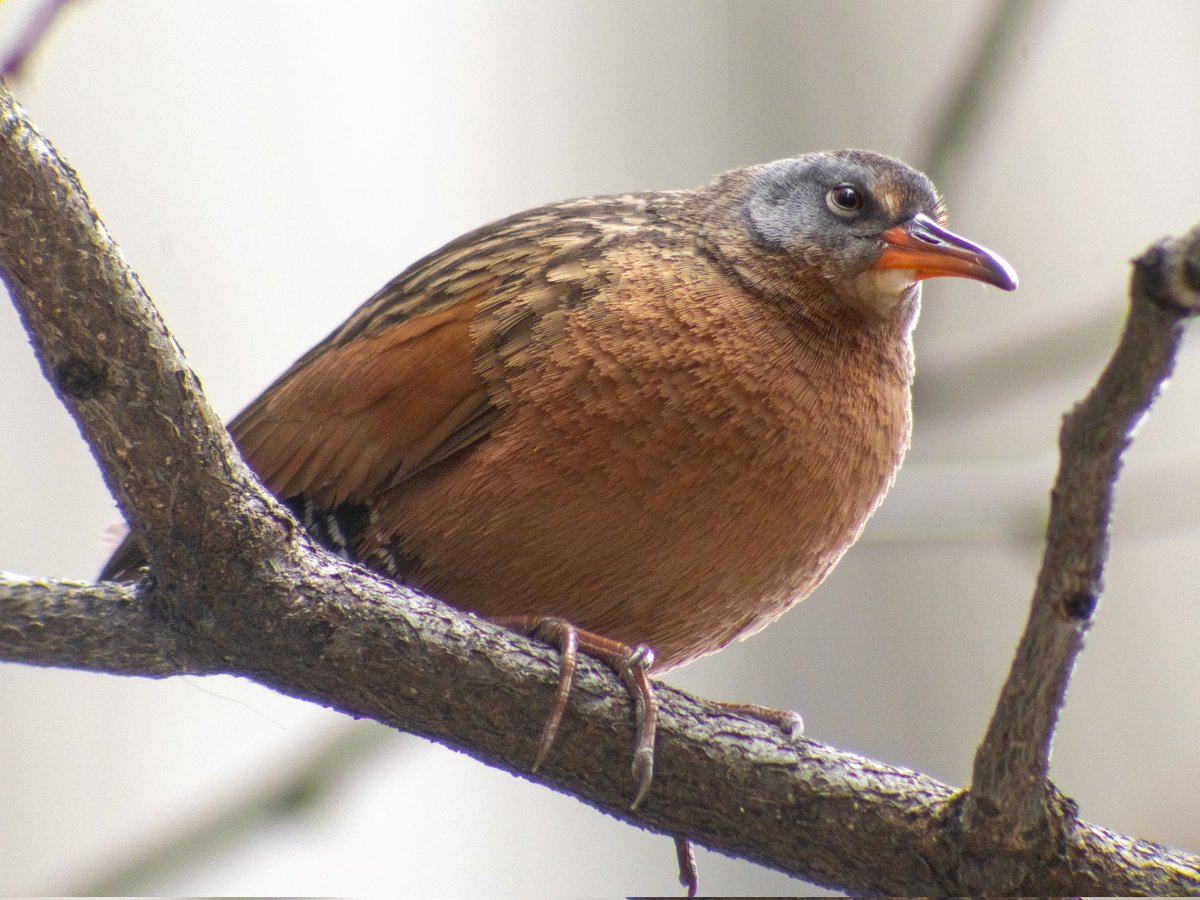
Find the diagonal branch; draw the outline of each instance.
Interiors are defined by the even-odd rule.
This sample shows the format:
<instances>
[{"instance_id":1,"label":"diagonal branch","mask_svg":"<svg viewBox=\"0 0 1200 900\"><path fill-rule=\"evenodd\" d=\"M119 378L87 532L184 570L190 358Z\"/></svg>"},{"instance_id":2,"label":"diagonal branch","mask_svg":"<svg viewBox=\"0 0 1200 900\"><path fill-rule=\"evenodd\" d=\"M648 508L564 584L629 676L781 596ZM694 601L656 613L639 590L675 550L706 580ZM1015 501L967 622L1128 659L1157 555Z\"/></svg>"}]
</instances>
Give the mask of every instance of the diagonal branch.
<instances>
[{"instance_id":1,"label":"diagonal branch","mask_svg":"<svg viewBox=\"0 0 1200 900\"><path fill-rule=\"evenodd\" d=\"M203 565L214 566L219 558L244 547L249 556L261 549L259 535L290 519L260 486L236 453L222 423L205 401L197 380L137 279L91 207L77 177L5 92L0 105L0 145L4 174L0 182L0 238L9 262L2 273L49 382L78 424L127 520L137 525L157 571L187 580ZM274 523L260 514L263 509L272 511Z\"/></svg>"},{"instance_id":2,"label":"diagonal branch","mask_svg":"<svg viewBox=\"0 0 1200 900\"><path fill-rule=\"evenodd\" d=\"M555 653L340 561L317 549L247 472L155 312L90 207L77 179L0 87L0 271L28 328L44 370L78 423L130 521L147 538L155 576L133 587L0 578L0 658L138 674L215 670L245 675L278 690L439 741L508 771L525 774L557 685ZM962 828L963 795L925 776L805 741L789 742L774 729L663 686L656 782L638 814L630 813L632 724L626 696L611 672L584 658L559 742L536 779L635 825L676 835L816 881L854 890L909 894L965 893L977 888L981 864L1005 848L967 847ZM1200 860L1076 821L1069 803L1060 802L1063 840L1022 861L1008 881L1040 894L1180 893L1200 890Z\"/></svg>"},{"instance_id":3,"label":"diagonal branch","mask_svg":"<svg viewBox=\"0 0 1200 900\"><path fill-rule=\"evenodd\" d=\"M215 810L197 809L177 831L157 831L140 845L134 848L112 868L86 880L75 882L65 894L80 897L109 897L132 896L144 892L147 884L161 881L186 866L200 866L222 850L236 848L282 818L300 819L315 813L331 801L348 776L363 760L391 743L392 733L387 729L358 722L337 732L311 751L300 762L266 774L250 790L228 804Z\"/></svg>"},{"instance_id":4,"label":"diagonal branch","mask_svg":"<svg viewBox=\"0 0 1200 900\"><path fill-rule=\"evenodd\" d=\"M943 189L950 180L950 170L954 161L962 157L964 146L970 137L979 133L979 123L985 111L992 109L991 98L1005 84L1005 66L1009 62L1014 45L1022 33L1031 14L1045 5L1037 0L996 0L989 18L983 29L963 71L948 81L953 87L938 110L934 124L929 129L926 150L917 158L923 162L921 166Z\"/></svg>"},{"instance_id":5,"label":"diagonal branch","mask_svg":"<svg viewBox=\"0 0 1200 900\"><path fill-rule=\"evenodd\" d=\"M27 24L14 46L7 50L0 62L0 78L9 79L19 78L25 71L31 57L38 49L43 42L47 34L71 0L42 0L41 4Z\"/></svg>"},{"instance_id":6,"label":"diagonal branch","mask_svg":"<svg viewBox=\"0 0 1200 900\"><path fill-rule=\"evenodd\" d=\"M1187 322L1200 311L1200 228L1180 240L1162 240L1135 262L1129 315L1120 342L1102 376L1086 398L1065 416L1060 436L1061 464L1053 491L1044 558L1035 589L1030 616L997 707L975 761L969 822L996 831L995 837L1011 842L1049 827L1051 817L1047 788L1051 740L1073 667L1101 594L1114 490L1124 452L1172 370Z\"/></svg>"}]
</instances>

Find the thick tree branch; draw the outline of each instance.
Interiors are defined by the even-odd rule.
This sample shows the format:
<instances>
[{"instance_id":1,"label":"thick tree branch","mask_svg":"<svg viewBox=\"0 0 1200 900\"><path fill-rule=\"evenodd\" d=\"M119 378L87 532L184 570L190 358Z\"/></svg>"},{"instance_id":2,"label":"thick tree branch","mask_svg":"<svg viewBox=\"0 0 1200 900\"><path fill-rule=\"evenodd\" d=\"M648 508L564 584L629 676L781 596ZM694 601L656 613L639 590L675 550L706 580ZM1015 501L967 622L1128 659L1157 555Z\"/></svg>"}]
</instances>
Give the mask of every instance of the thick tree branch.
<instances>
[{"instance_id":1,"label":"thick tree branch","mask_svg":"<svg viewBox=\"0 0 1200 900\"><path fill-rule=\"evenodd\" d=\"M1187 321L1200 311L1200 228L1181 239L1161 241L1136 261L1131 286L1131 308L1121 340L1102 376L1086 398L1065 416L1060 436L1061 463L1052 496L1045 551L1026 628L996 710L976 757L968 819L972 827L992 831L988 839L1021 845L1055 824L1047 789L1051 740L1073 667L1101 594L1114 490L1125 449L1172 370Z\"/></svg>"},{"instance_id":2,"label":"thick tree branch","mask_svg":"<svg viewBox=\"0 0 1200 900\"><path fill-rule=\"evenodd\" d=\"M0 99L0 237L5 259L2 274L33 343L44 374L78 424L127 520L136 524L158 575L187 582L202 581L203 567L244 548L248 557L277 539L289 518L258 484L235 451L222 423L209 406L179 349L120 252L93 211L76 176L5 91Z\"/></svg>"},{"instance_id":3,"label":"thick tree branch","mask_svg":"<svg viewBox=\"0 0 1200 900\"><path fill-rule=\"evenodd\" d=\"M525 773L557 685L555 653L320 552L245 470L169 336L88 204L76 179L5 92L0 92L0 270L31 334L44 369L82 429L130 521L148 540L154 577L133 588L0 580L0 658L122 672L221 671L245 675L283 692L432 738L510 771ZM1179 893L1200 890L1200 860L1078 823L1068 802L1056 801L1061 840L1014 859L1002 848L964 840L963 795L924 776L805 741L789 742L773 729L664 686L655 784L638 814L629 813L632 728L628 699L613 674L585 658L558 744L536 779L636 825L676 835L816 881L858 891L936 894L1020 889L1039 894ZM81 612L110 603L93 616L74 614L48 632L41 623L56 606ZM71 642L93 648L81 662L68 653ZM35 591L42 610L30 612L28 599Z\"/></svg>"}]
</instances>

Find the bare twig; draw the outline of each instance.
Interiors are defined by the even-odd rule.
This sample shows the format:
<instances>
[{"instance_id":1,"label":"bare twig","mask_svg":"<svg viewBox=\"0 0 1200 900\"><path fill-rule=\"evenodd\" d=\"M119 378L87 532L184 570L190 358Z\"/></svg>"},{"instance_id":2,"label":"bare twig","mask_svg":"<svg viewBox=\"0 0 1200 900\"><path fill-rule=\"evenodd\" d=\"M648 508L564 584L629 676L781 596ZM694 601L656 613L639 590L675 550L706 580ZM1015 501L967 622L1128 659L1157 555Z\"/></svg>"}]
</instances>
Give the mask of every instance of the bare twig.
<instances>
[{"instance_id":1,"label":"bare twig","mask_svg":"<svg viewBox=\"0 0 1200 900\"><path fill-rule=\"evenodd\" d=\"M0 64L0 77L7 80L20 77L23 73L31 55L38 49L53 24L71 0L44 0L31 19L15 45L6 53Z\"/></svg>"},{"instance_id":2,"label":"bare twig","mask_svg":"<svg viewBox=\"0 0 1200 900\"><path fill-rule=\"evenodd\" d=\"M1011 45L1020 33L1025 20L1035 7L1039 6L1039 0L996 0L991 18L983 30L976 48L970 56L967 70L962 77L951 80L956 87L941 109L936 122L929 130L930 137L927 149L919 158L925 171L944 188L950 180L948 169L952 162L961 156L964 141L976 131L978 116L990 107L986 96L1002 82L998 76L1007 61Z\"/></svg>"},{"instance_id":3,"label":"bare twig","mask_svg":"<svg viewBox=\"0 0 1200 900\"><path fill-rule=\"evenodd\" d=\"M123 672L132 656L143 670L160 656L173 664L241 674L281 691L440 741L509 771L526 772L558 681L555 653L319 552L248 475L163 326L92 211L75 177L0 87L0 270L29 329L44 370L84 432L128 516L150 546L154 579L92 600L127 604L149 623L128 633L92 635L88 668ZM584 658L558 744L536 779L636 825L679 836L816 881L859 891L933 894L977 892L984 863L1006 848L965 845L961 794L924 776L802 740L788 741L775 729L662 685L656 783L635 815L627 762L633 731L626 694L605 667ZM1008 868L1004 883L1042 894L1178 893L1200 891L1200 860L1077 822L1066 802L1059 804L1062 840ZM30 614L11 615L10 597L29 585L0 581L0 658L16 658L29 639ZM80 598L78 584L42 582L45 604ZM99 616L69 626L63 640L112 623ZM70 657L46 641L39 661L65 663ZM159 628L173 633L160 645Z\"/></svg>"},{"instance_id":4,"label":"bare twig","mask_svg":"<svg viewBox=\"0 0 1200 900\"><path fill-rule=\"evenodd\" d=\"M156 834L147 847L140 847L121 865L103 876L64 893L68 896L91 897L131 896L145 891L148 885L186 864L196 864L224 849L236 845L257 830L277 821L283 815L296 816L310 811L328 797L340 783L338 778L396 736L391 731L364 723L355 723L341 729L292 770L277 774L272 773L247 796L240 793L237 799L207 815L203 812L194 815L180 832L163 837Z\"/></svg>"},{"instance_id":5,"label":"bare twig","mask_svg":"<svg viewBox=\"0 0 1200 900\"><path fill-rule=\"evenodd\" d=\"M1135 262L1130 311L1120 343L1095 388L1064 419L1060 440L1061 463L1052 497L1045 552L1027 624L993 718L976 757L968 820L971 825L996 831L992 838L1016 845L1035 839L1054 823L1047 785L1051 739L1074 663L1101 593L1114 488L1125 449L1173 368L1186 323L1200 308L1200 232L1199 228L1182 239L1161 241Z\"/></svg>"}]
</instances>

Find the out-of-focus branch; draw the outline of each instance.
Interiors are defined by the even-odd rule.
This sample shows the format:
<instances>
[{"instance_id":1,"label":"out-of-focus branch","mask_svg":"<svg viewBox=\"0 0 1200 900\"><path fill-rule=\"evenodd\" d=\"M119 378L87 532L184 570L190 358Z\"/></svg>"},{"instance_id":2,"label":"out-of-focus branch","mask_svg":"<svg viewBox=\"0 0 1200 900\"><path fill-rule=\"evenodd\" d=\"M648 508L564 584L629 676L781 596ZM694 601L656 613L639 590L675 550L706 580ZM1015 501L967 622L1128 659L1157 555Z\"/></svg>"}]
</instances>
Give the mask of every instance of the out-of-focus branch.
<instances>
[{"instance_id":1,"label":"out-of-focus branch","mask_svg":"<svg viewBox=\"0 0 1200 900\"><path fill-rule=\"evenodd\" d=\"M56 20L71 0L44 0L28 23L15 45L6 52L0 62L0 77L7 80L20 77L23 73L31 55L35 52Z\"/></svg>"},{"instance_id":2,"label":"out-of-focus branch","mask_svg":"<svg viewBox=\"0 0 1200 900\"><path fill-rule=\"evenodd\" d=\"M949 166L962 154L962 146L969 136L977 132L977 119L990 108L988 95L1004 81L999 76L1009 56L1009 52L1027 17L1038 4L1040 0L996 0L992 16L980 35L976 49L970 55L967 70L952 81L956 88L947 98L929 132L929 144L919 158L925 171L944 189L951 180Z\"/></svg>"},{"instance_id":3,"label":"out-of-focus branch","mask_svg":"<svg viewBox=\"0 0 1200 900\"><path fill-rule=\"evenodd\" d=\"M1047 782L1051 739L1073 667L1101 593L1114 489L1125 449L1173 368L1186 323L1200 311L1200 227L1181 239L1161 241L1136 261L1131 286L1131 307L1119 345L1093 390L1064 419L1060 440L1061 463L1053 493L1044 555L1027 624L993 718L976 757L967 820L971 827L993 832L988 839L1017 844L1042 840L1042 832L1057 826Z\"/></svg>"},{"instance_id":4,"label":"out-of-focus branch","mask_svg":"<svg viewBox=\"0 0 1200 900\"><path fill-rule=\"evenodd\" d=\"M63 893L68 896L91 897L132 896L146 891L147 886L188 864L195 865L223 849L235 846L257 831L279 821L280 817L301 815L329 798L340 784L339 776L344 776L366 756L381 749L395 733L363 721L340 729L298 765L288 771L269 774L247 792L239 792L236 799L207 815L202 812L192 817L187 826L176 833L165 836L157 835L128 854L125 863L94 880Z\"/></svg>"},{"instance_id":5,"label":"out-of-focus branch","mask_svg":"<svg viewBox=\"0 0 1200 900\"><path fill-rule=\"evenodd\" d=\"M157 315L92 210L75 176L0 86L0 274L11 291L45 372L83 432L132 524L147 541L154 575L135 588L82 599L78 584L42 582L41 604L128 603L137 628L114 634L112 616L81 617L69 632L89 639L86 667L115 673L198 669L242 674L280 691L433 739L524 777L557 686L557 658L551 650L418 595L319 551L248 473ZM1013 862L1006 847L965 844L961 795L927 777L806 741L789 741L772 727L663 686L655 784L636 815L627 809L634 790L628 764L633 732L628 698L611 671L583 658L559 740L537 779L635 825L678 836L821 883L856 891L901 894L979 893L990 860L1003 867L1003 884L1043 895L1200 892L1200 860L1075 821L1069 803L1059 804L1063 838ZM0 659L25 659L29 616L12 602L28 584L0 584ZM69 658L44 656L35 661L68 665Z\"/></svg>"}]
</instances>

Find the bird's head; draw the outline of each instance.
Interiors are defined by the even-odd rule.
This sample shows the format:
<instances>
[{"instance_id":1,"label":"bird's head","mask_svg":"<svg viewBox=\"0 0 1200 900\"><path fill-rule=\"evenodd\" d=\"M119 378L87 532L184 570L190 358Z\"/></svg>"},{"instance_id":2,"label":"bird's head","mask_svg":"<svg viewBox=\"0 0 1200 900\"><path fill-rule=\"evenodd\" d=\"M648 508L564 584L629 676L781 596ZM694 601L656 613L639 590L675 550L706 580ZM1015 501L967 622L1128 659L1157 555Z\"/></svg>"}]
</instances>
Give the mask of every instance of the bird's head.
<instances>
[{"instance_id":1,"label":"bird's head","mask_svg":"<svg viewBox=\"0 0 1200 900\"><path fill-rule=\"evenodd\" d=\"M738 211L747 238L762 253L790 267L795 278L802 282L817 278L827 283L836 295L858 308L886 314L916 297L920 280L934 276L966 277L1010 291L1018 285L1014 270L999 256L943 228L944 206L928 177L895 159L866 151L842 150L790 158L746 169ZM773 266L777 278L784 272L779 265Z\"/></svg>"}]
</instances>

